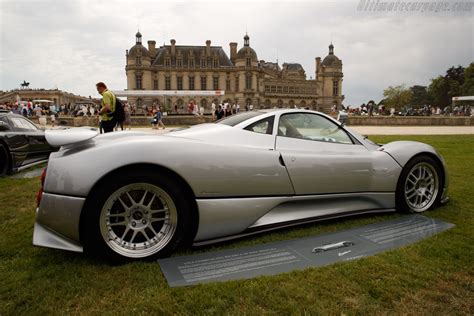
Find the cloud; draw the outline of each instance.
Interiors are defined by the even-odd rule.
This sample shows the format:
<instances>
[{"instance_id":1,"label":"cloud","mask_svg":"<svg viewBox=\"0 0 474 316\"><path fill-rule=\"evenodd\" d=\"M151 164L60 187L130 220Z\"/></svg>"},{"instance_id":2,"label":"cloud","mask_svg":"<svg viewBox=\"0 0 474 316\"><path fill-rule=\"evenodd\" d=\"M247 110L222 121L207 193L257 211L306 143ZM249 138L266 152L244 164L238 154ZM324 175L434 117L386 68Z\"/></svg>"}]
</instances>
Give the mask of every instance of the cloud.
<instances>
[{"instance_id":1,"label":"cloud","mask_svg":"<svg viewBox=\"0 0 474 316\"><path fill-rule=\"evenodd\" d=\"M147 40L156 40L158 47L174 37L179 45L204 45L207 39L229 52L229 42L236 41L242 46L245 32L249 32L251 45L256 51L259 59L282 62L297 62L302 64L308 77L314 77L316 56L326 57L331 39L335 46L335 54L342 59L344 75L343 92L346 97L345 104L358 105L371 99L380 100L385 87L404 83L428 85L430 79L444 73L450 66L460 64L466 66L474 60L473 31L474 19L472 13L451 13L357 12L359 2L289 1L241 1L237 2L207 1L104 1L0 0L0 90L17 88L23 80L30 81L33 88L56 88L87 96L96 96L95 83L102 80L114 89L126 89L125 50L133 46L137 27L142 32L145 46Z\"/></svg>"}]
</instances>

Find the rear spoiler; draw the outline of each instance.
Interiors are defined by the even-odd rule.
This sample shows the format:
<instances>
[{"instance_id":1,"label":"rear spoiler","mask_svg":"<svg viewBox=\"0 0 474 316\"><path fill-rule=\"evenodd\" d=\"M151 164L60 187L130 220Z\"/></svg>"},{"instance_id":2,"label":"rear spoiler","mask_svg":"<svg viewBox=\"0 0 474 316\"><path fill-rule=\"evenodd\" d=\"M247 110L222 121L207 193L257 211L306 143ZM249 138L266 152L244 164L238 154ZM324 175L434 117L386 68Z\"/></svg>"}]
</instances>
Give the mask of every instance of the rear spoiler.
<instances>
[{"instance_id":1,"label":"rear spoiler","mask_svg":"<svg viewBox=\"0 0 474 316\"><path fill-rule=\"evenodd\" d=\"M56 147L60 147L66 145L77 143L91 139L99 135L99 131L97 128L89 127L78 127L80 128L60 129L50 129L45 131L45 136L47 141L51 146Z\"/></svg>"}]
</instances>

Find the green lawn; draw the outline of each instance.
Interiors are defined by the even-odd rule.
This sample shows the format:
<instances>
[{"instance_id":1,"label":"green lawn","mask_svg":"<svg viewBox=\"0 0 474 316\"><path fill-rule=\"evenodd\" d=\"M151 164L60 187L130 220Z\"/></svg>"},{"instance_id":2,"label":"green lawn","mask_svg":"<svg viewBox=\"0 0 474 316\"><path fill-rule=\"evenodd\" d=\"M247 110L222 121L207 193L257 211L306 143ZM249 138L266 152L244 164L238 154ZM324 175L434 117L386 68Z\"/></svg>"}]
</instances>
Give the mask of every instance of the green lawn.
<instances>
[{"instance_id":1,"label":"green lawn","mask_svg":"<svg viewBox=\"0 0 474 316\"><path fill-rule=\"evenodd\" d=\"M382 142L402 139L422 141L433 145L441 152L447 162L450 174L450 204L424 214L456 224L452 229L412 245L368 258L274 276L172 289L168 287L157 263L137 263L115 266L96 261L80 254L35 247L31 245L35 205L35 193L39 185L39 179L0 179L0 315L23 314L165 314L313 314L437 314L474 314L474 136L391 136L375 137L371 140ZM266 234L221 245L185 251L177 255L244 246L313 235L385 220L400 216L396 214L352 218L309 225Z\"/></svg>"}]
</instances>

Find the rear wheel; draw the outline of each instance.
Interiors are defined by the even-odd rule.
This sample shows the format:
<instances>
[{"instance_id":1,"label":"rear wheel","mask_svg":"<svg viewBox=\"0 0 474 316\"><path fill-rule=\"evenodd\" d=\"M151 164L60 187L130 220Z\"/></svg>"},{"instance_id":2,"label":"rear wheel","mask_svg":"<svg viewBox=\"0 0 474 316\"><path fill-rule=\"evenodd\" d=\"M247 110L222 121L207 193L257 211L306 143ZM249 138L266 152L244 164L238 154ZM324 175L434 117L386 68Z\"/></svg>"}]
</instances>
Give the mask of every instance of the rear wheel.
<instances>
[{"instance_id":1,"label":"rear wheel","mask_svg":"<svg viewBox=\"0 0 474 316\"><path fill-rule=\"evenodd\" d=\"M397 185L397 209L414 213L419 213L427 210L435 206L439 203L442 193L443 181L441 169L438 163L432 158L428 156L417 156L408 162L402 172Z\"/></svg>"},{"instance_id":2,"label":"rear wheel","mask_svg":"<svg viewBox=\"0 0 474 316\"><path fill-rule=\"evenodd\" d=\"M170 178L143 174L135 174L131 176L119 175L95 192L91 198L84 217L82 228L85 250L116 262L138 259L153 259L167 256L178 248L191 242L194 235L196 222L196 215L188 199L175 183Z\"/></svg>"},{"instance_id":3,"label":"rear wheel","mask_svg":"<svg viewBox=\"0 0 474 316\"><path fill-rule=\"evenodd\" d=\"M0 144L0 176L4 176L8 174L9 172L9 157L7 149L3 146L5 145Z\"/></svg>"}]
</instances>

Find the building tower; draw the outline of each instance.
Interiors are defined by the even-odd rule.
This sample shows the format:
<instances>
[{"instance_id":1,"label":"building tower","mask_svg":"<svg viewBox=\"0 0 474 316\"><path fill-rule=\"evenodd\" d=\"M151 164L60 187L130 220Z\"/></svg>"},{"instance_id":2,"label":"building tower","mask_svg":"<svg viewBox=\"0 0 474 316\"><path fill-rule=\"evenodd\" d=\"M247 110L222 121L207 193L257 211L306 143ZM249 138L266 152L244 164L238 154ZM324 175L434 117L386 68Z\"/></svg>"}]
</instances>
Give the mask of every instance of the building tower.
<instances>
[{"instance_id":1,"label":"building tower","mask_svg":"<svg viewBox=\"0 0 474 316\"><path fill-rule=\"evenodd\" d=\"M329 46L329 52L322 62L320 57L316 57L316 78L318 85L318 93L320 97L320 102L318 102L319 107L318 110L328 113L330 112L332 108L335 104L337 109L340 109L344 97L342 94L342 83L343 79L342 62L334 53L334 46L331 42Z\"/></svg>"}]
</instances>

